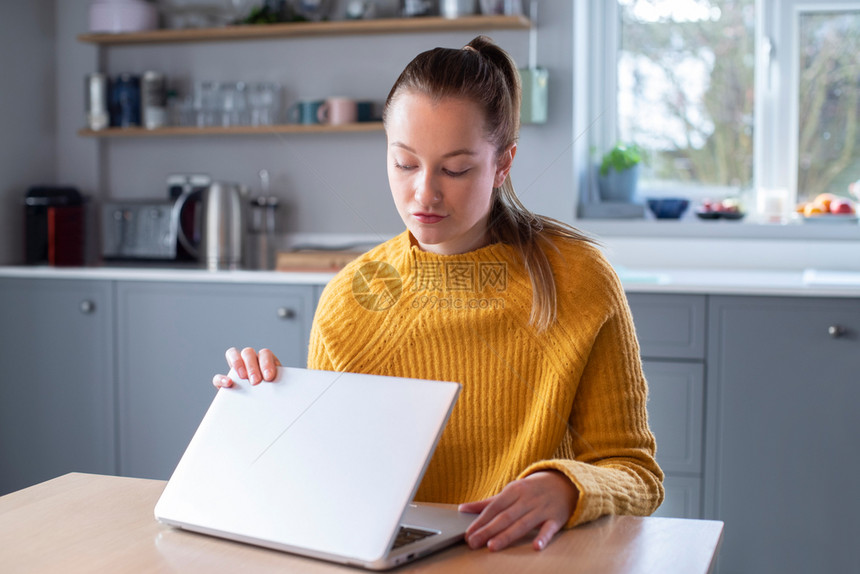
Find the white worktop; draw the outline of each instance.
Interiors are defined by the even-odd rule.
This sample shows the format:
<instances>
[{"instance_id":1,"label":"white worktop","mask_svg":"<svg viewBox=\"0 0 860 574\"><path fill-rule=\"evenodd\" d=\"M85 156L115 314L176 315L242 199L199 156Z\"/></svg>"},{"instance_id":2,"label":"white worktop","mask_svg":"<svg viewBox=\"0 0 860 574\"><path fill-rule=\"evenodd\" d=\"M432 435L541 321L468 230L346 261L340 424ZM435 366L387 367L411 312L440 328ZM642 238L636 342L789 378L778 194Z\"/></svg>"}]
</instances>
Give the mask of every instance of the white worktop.
<instances>
[{"instance_id":1,"label":"white worktop","mask_svg":"<svg viewBox=\"0 0 860 574\"><path fill-rule=\"evenodd\" d=\"M324 285L334 277L335 273L329 272L289 272L238 270L234 271L210 271L201 268L165 267L141 267L119 266L89 267L8 266L0 268L0 277L19 277L65 279L92 279L138 281L212 282L233 283Z\"/></svg>"},{"instance_id":2,"label":"white worktop","mask_svg":"<svg viewBox=\"0 0 860 574\"><path fill-rule=\"evenodd\" d=\"M619 267L617 271L626 291L645 293L676 293L860 297L860 271L800 270L792 271L728 269L647 269ZM138 281L216 282L231 283L324 285L335 275L330 272L224 271L210 271L190 268L98 267L63 268L44 266L0 266L0 277L18 277L64 279L92 279Z\"/></svg>"},{"instance_id":3,"label":"white worktop","mask_svg":"<svg viewBox=\"0 0 860 574\"><path fill-rule=\"evenodd\" d=\"M683 293L753 295L780 295L860 297L860 272L831 271L810 269L797 271L709 269L642 269L616 268L626 292Z\"/></svg>"}]
</instances>

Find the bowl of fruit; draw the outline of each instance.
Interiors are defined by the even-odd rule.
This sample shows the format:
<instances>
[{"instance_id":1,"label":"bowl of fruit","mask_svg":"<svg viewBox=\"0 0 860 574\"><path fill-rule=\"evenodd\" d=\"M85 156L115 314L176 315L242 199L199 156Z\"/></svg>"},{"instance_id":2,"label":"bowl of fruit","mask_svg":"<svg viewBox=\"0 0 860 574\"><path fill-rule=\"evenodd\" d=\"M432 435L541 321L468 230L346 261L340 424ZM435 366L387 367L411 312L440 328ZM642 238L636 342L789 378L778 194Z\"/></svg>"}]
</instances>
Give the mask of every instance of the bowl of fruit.
<instances>
[{"instance_id":1,"label":"bowl of fruit","mask_svg":"<svg viewBox=\"0 0 860 574\"><path fill-rule=\"evenodd\" d=\"M708 199L704 200L696 211L696 216L703 220L715 220L719 219L732 220L741 220L745 215L741 202L735 198L727 198L717 201Z\"/></svg>"},{"instance_id":2,"label":"bowl of fruit","mask_svg":"<svg viewBox=\"0 0 860 574\"><path fill-rule=\"evenodd\" d=\"M804 222L819 223L856 223L858 219L858 207L851 199L830 193L820 193L811 201L799 203L795 211L802 217Z\"/></svg>"}]
</instances>

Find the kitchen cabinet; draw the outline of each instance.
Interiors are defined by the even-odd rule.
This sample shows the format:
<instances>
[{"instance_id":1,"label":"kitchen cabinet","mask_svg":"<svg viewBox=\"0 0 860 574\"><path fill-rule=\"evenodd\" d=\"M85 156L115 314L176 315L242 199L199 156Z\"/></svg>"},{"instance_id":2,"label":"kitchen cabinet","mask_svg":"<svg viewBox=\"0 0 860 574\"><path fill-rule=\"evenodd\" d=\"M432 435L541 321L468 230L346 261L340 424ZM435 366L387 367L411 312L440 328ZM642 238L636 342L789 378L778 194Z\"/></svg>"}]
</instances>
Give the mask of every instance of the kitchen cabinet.
<instances>
[{"instance_id":1,"label":"kitchen cabinet","mask_svg":"<svg viewBox=\"0 0 860 574\"><path fill-rule=\"evenodd\" d=\"M643 359L643 369L649 385L649 423L657 441L657 459L666 476L664 483L666 495L663 503L654 515L667 517L700 518L702 511L702 499L705 367L706 297L701 295L633 294L628 295Z\"/></svg>"},{"instance_id":2,"label":"kitchen cabinet","mask_svg":"<svg viewBox=\"0 0 860 574\"><path fill-rule=\"evenodd\" d=\"M271 348L285 365L305 367L310 328L314 307L314 286L167 282L117 282L117 319L119 473L127 476L168 479L216 392L211 382L214 373L226 371L224 352L229 347Z\"/></svg>"},{"instance_id":3,"label":"kitchen cabinet","mask_svg":"<svg viewBox=\"0 0 860 574\"><path fill-rule=\"evenodd\" d=\"M860 471L857 442L860 430L860 299L834 298L715 296L709 300L707 419L707 444L706 517L726 521L725 534L719 560L719 573L786 574L816 572L856 572L858 562L854 546L860 534L860 501L855 488Z\"/></svg>"},{"instance_id":4,"label":"kitchen cabinet","mask_svg":"<svg viewBox=\"0 0 860 574\"><path fill-rule=\"evenodd\" d=\"M0 278L0 343L0 363L5 368L0 395L0 495L70 472L80 472L112 474L116 472L116 446L114 428L114 366L113 303L110 283L102 281L61 280L26 278Z\"/></svg>"}]
</instances>

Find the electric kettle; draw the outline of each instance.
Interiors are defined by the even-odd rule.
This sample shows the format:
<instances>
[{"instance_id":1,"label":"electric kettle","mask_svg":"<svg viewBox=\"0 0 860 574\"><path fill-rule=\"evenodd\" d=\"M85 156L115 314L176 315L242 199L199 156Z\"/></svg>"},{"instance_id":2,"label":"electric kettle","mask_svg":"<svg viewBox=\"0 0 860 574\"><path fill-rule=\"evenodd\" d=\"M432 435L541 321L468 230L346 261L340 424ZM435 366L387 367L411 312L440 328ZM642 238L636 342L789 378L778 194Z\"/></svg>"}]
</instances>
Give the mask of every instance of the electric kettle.
<instances>
[{"instance_id":1,"label":"electric kettle","mask_svg":"<svg viewBox=\"0 0 860 574\"><path fill-rule=\"evenodd\" d=\"M205 264L209 270L236 269L242 268L246 237L246 214L245 210L247 189L233 182L215 181L203 190L201 203L202 231L200 242L196 245L187 238L181 226L177 226L177 237L181 245L199 261ZM178 222L178 216L184 204L195 191L186 191L178 198L174 206L174 220Z\"/></svg>"}]
</instances>

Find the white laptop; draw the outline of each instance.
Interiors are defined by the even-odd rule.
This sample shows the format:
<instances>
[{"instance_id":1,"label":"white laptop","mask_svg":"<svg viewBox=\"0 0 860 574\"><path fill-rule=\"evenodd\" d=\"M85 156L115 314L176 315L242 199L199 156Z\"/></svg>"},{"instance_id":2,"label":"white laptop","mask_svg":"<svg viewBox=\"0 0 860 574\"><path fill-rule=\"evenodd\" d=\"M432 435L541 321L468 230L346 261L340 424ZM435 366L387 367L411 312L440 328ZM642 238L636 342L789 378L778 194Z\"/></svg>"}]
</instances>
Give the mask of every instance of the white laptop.
<instances>
[{"instance_id":1,"label":"white laptop","mask_svg":"<svg viewBox=\"0 0 860 574\"><path fill-rule=\"evenodd\" d=\"M235 387L219 390L155 507L155 517L163 523L193 531L364 568L385 569L407 562L459 541L475 515L459 513L453 505L412 505L412 500L461 389L456 383L280 367L276 382L253 385L230 372Z\"/></svg>"}]
</instances>

